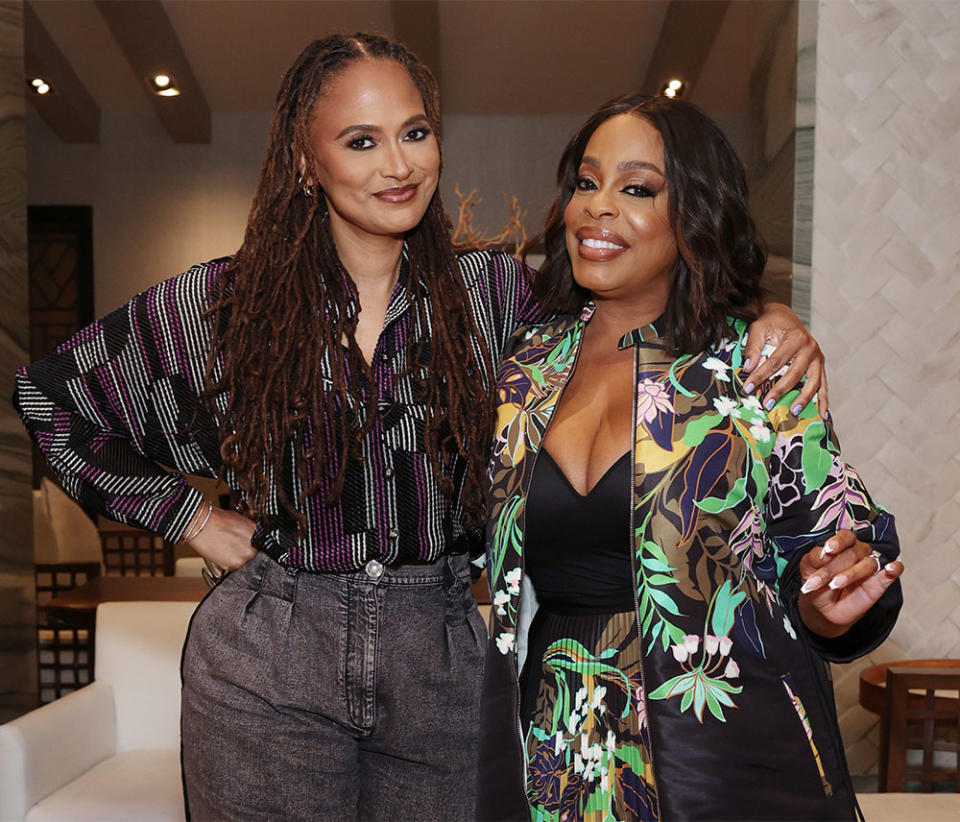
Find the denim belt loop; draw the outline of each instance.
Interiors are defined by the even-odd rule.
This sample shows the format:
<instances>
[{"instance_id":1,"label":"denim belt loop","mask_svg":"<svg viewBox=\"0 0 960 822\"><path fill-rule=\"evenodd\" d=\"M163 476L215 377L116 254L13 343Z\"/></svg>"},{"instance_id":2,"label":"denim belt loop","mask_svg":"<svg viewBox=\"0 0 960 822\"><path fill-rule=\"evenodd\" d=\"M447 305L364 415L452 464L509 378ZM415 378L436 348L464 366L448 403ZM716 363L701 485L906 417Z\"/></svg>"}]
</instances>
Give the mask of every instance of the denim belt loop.
<instances>
[{"instance_id":1,"label":"denim belt loop","mask_svg":"<svg viewBox=\"0 0 960 822\"><path fill-rule=\"evenodd\" d=\"M454 564L454 559L453 555L449 554L445 558L445 584L450 595L455 595L460 587L462 587L463 581L458 574Z\"/></svg>"},{"instance_id":2,"label":"denim belt loop","mask_svg":"<svg viewBox=\"0 0 960 822\"><path fill-rule=\"evenodd\" d=\"M294 602L296 595L298 582L300 574L300 569L293 567L287 567L282 577L282 598L289 602Z\"/></svg>"}]
</instances>

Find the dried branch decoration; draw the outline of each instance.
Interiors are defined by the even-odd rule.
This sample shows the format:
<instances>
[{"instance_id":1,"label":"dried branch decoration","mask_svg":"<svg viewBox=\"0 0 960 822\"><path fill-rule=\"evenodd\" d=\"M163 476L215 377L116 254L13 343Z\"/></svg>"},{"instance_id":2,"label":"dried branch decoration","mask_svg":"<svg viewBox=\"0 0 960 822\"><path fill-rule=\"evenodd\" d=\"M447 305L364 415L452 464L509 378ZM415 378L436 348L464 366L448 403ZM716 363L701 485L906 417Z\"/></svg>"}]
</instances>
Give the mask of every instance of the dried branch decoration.
<instances>
[{"instance_id":1,"label":"dried branch decoration","mask_svg":"<svg viewBox=\"0 0 960 822\"><path fill-rule=\"evenodd\" d=\"M460 248L498 248L508 251L519 260L521 251L527 240L527 234L523 221L527 211L521 209L519 198L515 195L509 198L503 193L504 200L508 202L510 216L508 221L498 234L490 236L473 226L474 210L483 200L475 187L465 196L456 183L454 192L459 201L458 214L452 238L454 246Z\"/></svg>"}]
</instances>

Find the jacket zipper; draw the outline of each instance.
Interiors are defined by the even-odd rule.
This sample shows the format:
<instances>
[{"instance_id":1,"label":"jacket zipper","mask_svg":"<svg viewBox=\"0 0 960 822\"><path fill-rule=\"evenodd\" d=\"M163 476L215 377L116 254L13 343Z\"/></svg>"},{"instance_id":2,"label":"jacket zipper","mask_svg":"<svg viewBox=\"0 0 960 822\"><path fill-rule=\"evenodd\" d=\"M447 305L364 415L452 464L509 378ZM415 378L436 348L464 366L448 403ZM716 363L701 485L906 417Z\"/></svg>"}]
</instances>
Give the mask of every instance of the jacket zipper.
<instances>
[{"instance_id":1,"label":"jacket zipper","mask_svg":"<svg viewBox=\"0 0 960 822\"><path fill-rule=\"evenodd\" d=\"M516 691L516 726L519 744L522 756L524 797L529 815L532 811L526 789L527 783L527 756L520 719L521 705L521 698L519 686L519 665L518 661L519 647L519 626L517 626L517 645L511 654L513 663ZM519 580L521 593L518 602L517 614L519 619L520 609L519 604L522 599L523 584L525 577L526 502L533 479L540 449L539 447L534 454L527 480L523 489L524 505L522 531L524 544L521 549L520 558L521 575ZM559 406L563 395L579 361L583 335L585 329L581 327L573 364L565 381L558 393L554 406L554 413ZM542 448L554 414L550 414L551 418L540 439L540 443Z\"/></svg>"},{"instance_id":2,"label":"jacket zipper","mask_svg":"<svg viewBox=\"0 0 960 822\"><path fill-rule=\"evenodd\" d=\"M635 521L634 517L635 511L634 501L635 497L636 447L637 391L636 383L639 366L639 346L634 344L633 371L632 377L633 387L631 424L632 428L631 449L629 533L630 559L632 573L631 588L633 594L635 621L638 634L639 652L639 663L641 679L642 697L645 708L644 712L648 725L648 750L650 758L650 769L655 795L654 799L656 819L661 819L660 802L660 793L655 771L652 734L650 729L651 719L647 701L647 687L644 664L644 646L637 588L637 582Z\"/></svg>"}]
</instances>

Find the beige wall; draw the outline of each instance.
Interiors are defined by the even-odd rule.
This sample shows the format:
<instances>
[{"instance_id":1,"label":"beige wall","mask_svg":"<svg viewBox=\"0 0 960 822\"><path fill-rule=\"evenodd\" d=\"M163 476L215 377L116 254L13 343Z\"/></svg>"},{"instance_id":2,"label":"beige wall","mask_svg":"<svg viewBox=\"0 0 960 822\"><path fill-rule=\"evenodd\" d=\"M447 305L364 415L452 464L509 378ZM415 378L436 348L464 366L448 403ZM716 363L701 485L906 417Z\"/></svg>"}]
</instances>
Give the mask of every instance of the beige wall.
<instances>
[{"instance_id":1,"label":"beige wall","mask_svg":"<svg viewBox=\"0 0 960 822\"><path fill-rule=\"evenodd\" d=\"M831 404L846 458L860 470L876 499L896 514L906 570L904 581L905 607L891 638L867 660L836 670L838 705L852 771L863 774L876 766L876 717L857 706L857 674L864 665L896 658L960 656L960 285L960 4L953 2L844 2L820 3L818 37L812 306L814 332L829 356Z\"/></svg>"},{"instance_id":2,"label":"beige wall","mask_svg":"<svg viewBox=\"0 0 960 822\"><path fill-rule=\"evenodd\" d=\"M64 144L31 112L28 117L28 201L32 204L92 204L94 227L95 308L97 315L112 310L142 289L199 261L233 252L240 243L261 163L269 125L269 112L214 112L211 145L173 145L151 112L103 112L100 145ZM716 117L745 161L754 160L753 175L762 229L778 255L789 257L792 204L791 154L793 122L792 51L794 20L781 2L731 4L692 99ZM592 74L593 98L580 88L581 112L523 114L449 113L444 116L444 172L440 191L449 214L456 216L455 183L466 193L476 187L484 200L475 213L475 226L495 234L510 217L504 195L519 197L530 233L541 227L553 193L557 160L570 136L595 106L640 80ZM757 100L757 72L764 77L762 100ZM637 42L638 60L642 64L644 43ZM788 47L771 49L766 44L782 41ZM775 129L763 126L776 119Z\"/></svg>"},{"instance_id":3,"label":"beige wall","mask_svg":"<svg viewBox=\"0 0 960 822\"><path fill-rule=\"evenodd\" d=\"M174 145L152 113L103 113L100 144L96 145L66 144L61 142L32 111L28 118L28 199L31 204L90 204L93 208L95 296L96 315L112 310L143 289L198 262L231 253L239 246L260 168L269 122L269 113L215 113L211 145Z\"/></svg>"},{"instance_id":4,"label":"beige wall","mask_svg":"<svg viewBox=\"0 0 960 822\"><path fill-rule=\"evenodd\" d=\"M28 114L28 197L31 204L92 204L94 228L95 311L98 315L114 309L143 289L197 262L233 252L239 246L259 173L269 126L269 112L214 113L212 143L204 146L173 145L151 113L104 113L99 145L62 144L37 115ZM453 192L456 182L464 192L477 187L485 200L477 210L477 224L496 232L510 216L503 194L520 196L531 226L541 223L552 192L555 164L567 140L582 118L578 115L453 115L445 117L444 170L441 191L447 211L455 216L458 202Z\"/></svg>"}]
</instances>

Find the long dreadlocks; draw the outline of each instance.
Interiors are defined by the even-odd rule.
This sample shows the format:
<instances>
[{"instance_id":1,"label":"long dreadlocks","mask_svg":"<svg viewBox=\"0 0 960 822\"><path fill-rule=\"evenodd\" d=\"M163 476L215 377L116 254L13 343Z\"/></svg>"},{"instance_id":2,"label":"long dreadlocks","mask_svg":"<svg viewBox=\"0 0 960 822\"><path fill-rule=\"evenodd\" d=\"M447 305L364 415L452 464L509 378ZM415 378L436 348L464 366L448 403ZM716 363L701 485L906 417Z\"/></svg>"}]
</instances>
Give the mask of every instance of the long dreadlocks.
<instances>
[{"instance_id":1,"label":"long dreadlocks","mask_svg":"<svg viewBox=\"0 0 960 822\"><path fill-rule=\"evenodd\" d=\"M341 263L330 231L324 196L304 196L297 158L313 159L309 130L313 110L331 79L353 62L365 59L390 59L405 68L420 92L427 117L440 143L439 89L431 71L403 46L373 34L333 35L308 45L285 75L272 119L269 144L242 245L216 284L214 343L206 365L206 393L226 403L218 411L223 467L233 471L251 509L269 518L305 523L296 503L319 491L330 505L341 496L349 460L358 457L360 440L371 428L377 409L375 382L354 338L358 319L348 308L358 295L355 284ZM432 340L408 343L407 366L416 369L430 355L421 383L426 404L425 444L433 472L445 494L453 493L453 483L443 475L443 465L456 453L469 461L461 495L464 509L475 524L483 518L485 459L492 428L492 362L471 312L465 287L460 277L441 200L436 192L423 219L406 237L410 269L408 296L425 328L428 301L419 282L425 282L431 304ZM290 447L300 449L307 459L297 459L299 494L282 481ZM326 391L320 387L324 361L334 384Z\"/></svg>"}]
</instances>

